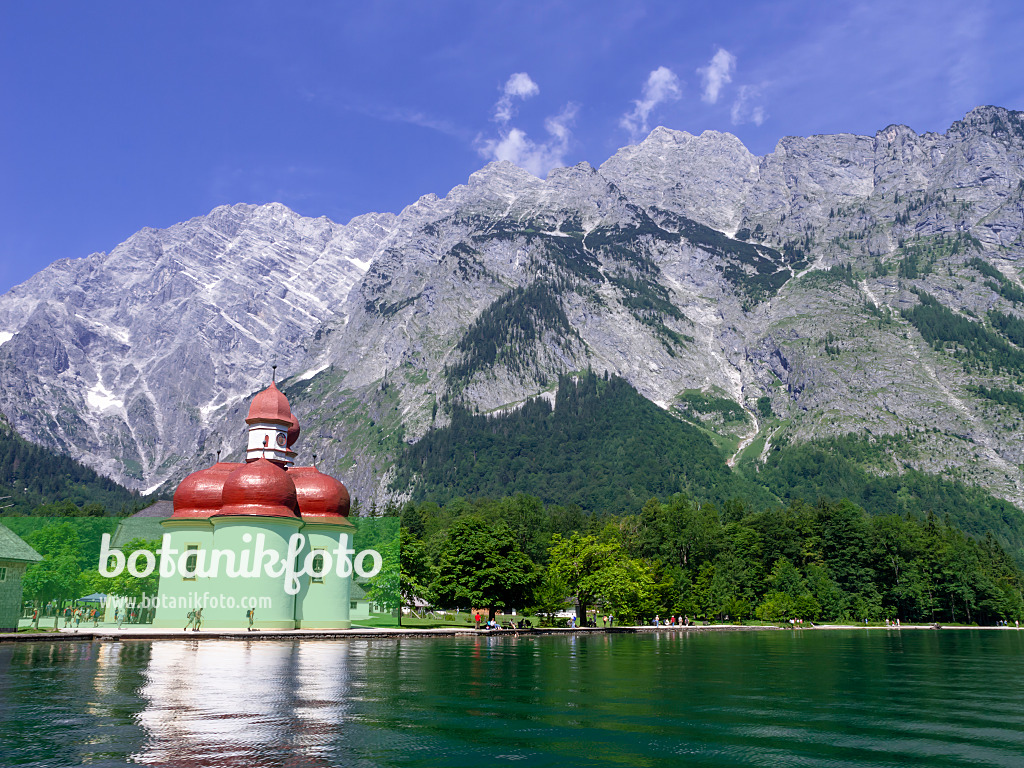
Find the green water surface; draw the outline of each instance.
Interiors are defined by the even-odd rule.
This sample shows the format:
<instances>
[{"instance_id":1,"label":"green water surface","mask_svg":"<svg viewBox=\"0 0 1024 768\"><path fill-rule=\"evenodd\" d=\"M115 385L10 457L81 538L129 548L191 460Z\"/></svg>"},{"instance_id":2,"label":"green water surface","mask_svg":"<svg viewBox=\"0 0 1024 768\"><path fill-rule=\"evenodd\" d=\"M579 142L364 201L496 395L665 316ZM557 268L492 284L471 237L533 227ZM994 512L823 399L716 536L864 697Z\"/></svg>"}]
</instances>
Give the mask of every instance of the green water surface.
<instances>
[{"instance_id":1,"label":"green water surface","mask_svg":"<svg viewBox=\"0 0 1024 768\"><path fill-rule=\"evenodd\" d=\"M266 641L193 640L183 641L0 644L0 765L62 766L83 765L393 766L564 765L609 766L701 765L816 766L1024 766L1024 635L1014 630L801 631L619 634L615 635Z\"/></svg>"}]
</instances>

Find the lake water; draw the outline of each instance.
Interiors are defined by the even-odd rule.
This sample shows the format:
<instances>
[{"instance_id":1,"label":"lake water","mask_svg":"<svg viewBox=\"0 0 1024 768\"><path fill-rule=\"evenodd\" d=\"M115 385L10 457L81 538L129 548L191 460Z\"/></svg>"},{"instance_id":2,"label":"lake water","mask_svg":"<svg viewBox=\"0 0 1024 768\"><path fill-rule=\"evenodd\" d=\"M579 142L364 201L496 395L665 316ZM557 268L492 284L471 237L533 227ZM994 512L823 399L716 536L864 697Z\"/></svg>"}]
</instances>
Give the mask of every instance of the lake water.
<instances>
[{"instance_id":1,"label":"lake water","mask_svg":"<svg viewBox=\"0 0 1024 768\"><path fill-rule=\"evenodd\" d=\"M719 765L792 766L1024 766L1024 634L1014 631L804 631L618 635L306 641L187 641L0 644L0 765L63 766L81 765L372 766L586 765L590 766Z\"/></svg>"}]
</instances>

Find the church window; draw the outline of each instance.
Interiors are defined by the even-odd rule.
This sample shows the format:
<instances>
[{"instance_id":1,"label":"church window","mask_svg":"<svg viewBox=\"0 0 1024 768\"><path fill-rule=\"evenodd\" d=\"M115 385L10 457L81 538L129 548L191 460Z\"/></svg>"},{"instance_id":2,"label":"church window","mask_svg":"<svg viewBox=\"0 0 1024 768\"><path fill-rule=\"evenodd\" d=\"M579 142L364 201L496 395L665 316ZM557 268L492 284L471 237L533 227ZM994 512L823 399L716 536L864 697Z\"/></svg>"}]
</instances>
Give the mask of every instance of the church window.
<instances>
[{"instance_id":1,"label":"church window","mask_svg":"<svg viewBox=\"0 0 1024 768\"><path fill-rule=\"evenodd\" d=\"M185 552L188 553L185 559L185 564L183 580L196 580L195 571L198 566L198 556L199 544L185 544Z\"/></svg>"}]
</instances>

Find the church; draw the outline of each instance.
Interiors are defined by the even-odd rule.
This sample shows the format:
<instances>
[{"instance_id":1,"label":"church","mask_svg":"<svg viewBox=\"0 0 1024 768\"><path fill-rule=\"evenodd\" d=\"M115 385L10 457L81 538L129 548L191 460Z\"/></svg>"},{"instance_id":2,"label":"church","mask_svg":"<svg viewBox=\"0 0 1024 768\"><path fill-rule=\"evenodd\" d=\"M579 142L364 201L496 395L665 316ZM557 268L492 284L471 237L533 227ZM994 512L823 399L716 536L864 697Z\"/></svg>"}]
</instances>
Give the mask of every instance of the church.
<instances>
[{"instance_id":1,"label":"church","mask_svg":"<svg viewBox=\"0 0 1024 768\"><path fill-rule=\"evenodd\" d=\"M202 628L248 628L251 621L256 629L350 629L353 525L348 519L351 498L343 483L311 466L294 466L295 446L301 428L284 394L272 383L253 398L247 415L248 439L244 463L220 462L190 474L179 484L173 497L173 514L161 522L164 531L154 627L185 627L190 612L201 609Z\"/></svg>"}]
</instances>

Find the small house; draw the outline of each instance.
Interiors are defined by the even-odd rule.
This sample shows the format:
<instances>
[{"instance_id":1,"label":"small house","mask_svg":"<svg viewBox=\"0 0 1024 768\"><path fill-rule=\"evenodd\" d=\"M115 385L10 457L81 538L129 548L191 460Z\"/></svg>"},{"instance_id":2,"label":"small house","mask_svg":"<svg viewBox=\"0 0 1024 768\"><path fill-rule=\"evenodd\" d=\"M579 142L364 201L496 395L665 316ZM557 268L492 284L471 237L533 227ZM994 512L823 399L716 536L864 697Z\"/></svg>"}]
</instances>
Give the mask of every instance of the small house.
<instances>
[{"instance_id":1,"label":"small house","mask_svg":"<svg viewBox=\"0 0 1024 768\"><path fill-rule=\"evenodd\" d=\"M0 632L16 631L22 612L22 578L29 565L42 560L41 556L18 536L4 526L0 524Z\"/></svg>"}]
</instances>

